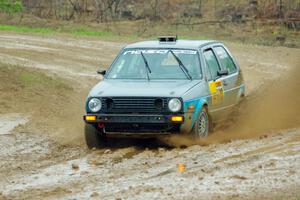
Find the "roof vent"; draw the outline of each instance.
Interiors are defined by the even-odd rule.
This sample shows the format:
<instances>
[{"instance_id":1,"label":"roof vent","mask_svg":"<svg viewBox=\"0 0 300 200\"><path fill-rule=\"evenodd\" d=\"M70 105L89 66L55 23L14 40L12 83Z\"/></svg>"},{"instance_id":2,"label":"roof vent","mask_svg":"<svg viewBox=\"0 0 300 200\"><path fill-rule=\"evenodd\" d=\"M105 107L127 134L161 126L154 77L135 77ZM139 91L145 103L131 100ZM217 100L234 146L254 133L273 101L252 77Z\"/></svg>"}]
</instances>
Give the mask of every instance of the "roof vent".
<instances>
[{"instance_id":1,"label":"roof vent","mask_svg":"<svg viewBox=\"0 0 300 200\"><path fill-rule=\"evenodd\" d=\"M157 39L159 39L159 42L166 43L170 42L173 43L171 42L175 43L177 40L177 36L161 36Z\"/></svg>"}]
</instances>

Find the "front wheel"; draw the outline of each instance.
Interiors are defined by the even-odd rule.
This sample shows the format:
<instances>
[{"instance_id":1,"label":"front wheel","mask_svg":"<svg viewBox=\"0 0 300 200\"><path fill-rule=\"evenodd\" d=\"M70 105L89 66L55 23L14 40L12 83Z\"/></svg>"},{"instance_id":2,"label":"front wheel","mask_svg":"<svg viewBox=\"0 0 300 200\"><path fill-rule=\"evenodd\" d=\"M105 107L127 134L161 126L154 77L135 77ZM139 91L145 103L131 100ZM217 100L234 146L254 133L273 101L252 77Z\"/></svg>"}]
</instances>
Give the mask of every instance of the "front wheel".
<instances>
[{"instance_id":1,"label":"front wheel","mask_svg":"<svg viewBox=\"0 0 300 200\"><path fill-rule=\"evenodd\" d=\"M85 131L85 137L86 143L89 149L96 148L102 148L106 146L106 137L102 135L102 133L94 126L90 124L85 124L85 128L84 133Z\"/></svg>"},{"instance_id":2,"label":"front wheel","mask_svg":"<svg viewBox=\"0 0 300 200\"><path fill-rule=\"evenodd\" d=\"M197 138L204 138L208 136L211 128L210 125L211 127L210 119L208 113L207 108L203 107L200 113L199 114L197 119L194 125L193 131L193 136Z\"/></svg>"}]
</instances>

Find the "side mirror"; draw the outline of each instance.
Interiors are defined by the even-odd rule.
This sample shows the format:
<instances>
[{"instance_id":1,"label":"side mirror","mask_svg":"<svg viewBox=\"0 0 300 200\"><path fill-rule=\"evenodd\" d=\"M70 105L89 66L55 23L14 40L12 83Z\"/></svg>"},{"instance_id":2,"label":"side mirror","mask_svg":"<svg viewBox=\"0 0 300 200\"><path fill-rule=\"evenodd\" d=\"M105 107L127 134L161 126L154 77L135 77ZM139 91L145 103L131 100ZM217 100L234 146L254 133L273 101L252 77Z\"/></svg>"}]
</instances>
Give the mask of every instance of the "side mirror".
<instances>
[{"instance_id":1,"label":"side mirror","mask_svg":"<svg viewBox=\"0 0 300 200\"><path fill-rule=\"evenodd\" d=\"M217 73L218 76L225 76L229 74L229 73L228 69L224 69L226 70L219 70Z\"/></svg>"},{"instance_id":2,"label":"side mirror","mask_svg":"<svg viewBox=\"0 0 300 200\"><path fill-rule=\"evenodd\" d=\"M100 69L98 71L97 69L97 74L100 74L104 76L106 74L106 70Z\"/></svg>"}]
</instances>

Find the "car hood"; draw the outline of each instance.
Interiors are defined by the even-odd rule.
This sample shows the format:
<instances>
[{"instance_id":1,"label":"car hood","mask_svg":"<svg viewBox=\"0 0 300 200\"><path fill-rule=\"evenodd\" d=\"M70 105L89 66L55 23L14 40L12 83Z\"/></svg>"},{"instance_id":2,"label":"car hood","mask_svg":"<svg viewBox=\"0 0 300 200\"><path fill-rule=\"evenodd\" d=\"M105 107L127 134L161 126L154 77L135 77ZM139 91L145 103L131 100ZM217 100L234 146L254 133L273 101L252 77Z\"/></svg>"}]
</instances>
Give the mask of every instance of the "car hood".
<instances>
[{"instance_id":1,"label":"car hood","mask_svg":"<svg viewBox=\"0 0 300 200\"><path fill-rule=\"evenodd\" d=\"M145 97L149 96L172 97L179 97L181 96L193 87L201 82L201 80L169 80L163 81L152 80L148 81L142 80L144 81L110 80L106 79L96 85L90 92L89 96L109 97L116 96L140 96Z\"/></svg>"}]
</instances>

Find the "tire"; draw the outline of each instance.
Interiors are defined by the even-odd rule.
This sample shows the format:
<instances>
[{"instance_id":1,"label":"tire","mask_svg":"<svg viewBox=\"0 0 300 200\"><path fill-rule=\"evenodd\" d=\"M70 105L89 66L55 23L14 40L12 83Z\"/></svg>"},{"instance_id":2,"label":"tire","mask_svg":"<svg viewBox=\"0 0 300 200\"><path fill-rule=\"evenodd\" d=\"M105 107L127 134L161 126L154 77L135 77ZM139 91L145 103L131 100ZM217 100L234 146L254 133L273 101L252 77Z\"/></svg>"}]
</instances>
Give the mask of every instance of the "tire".
<instances>
[{"instance_id":1,"label":"tire","mask_svg":"<svg viewBox=\"0 0 300 200\"><path fill-rule=\"evenodd\" d=\"M194 127L192 131L192 135L196 138L204 138L208 137L209 134L212 129L212 124L206 107L203 107L200 113L199 114L197 119L194 125Z\"/></svg>"},{"instance_id":2,"label":"tire","mask_svg":"<svg viewBox=\"0 0 300 200\"><path fill-rule=\"evenodd\" d=\"M86 143L89 149L96 148L102 148L106 146L106 137L100 134L103 134L94 126L90 124L85 124L85 128L84 133L85 131L85 137Z\"/></svg>"}]
</instances>

